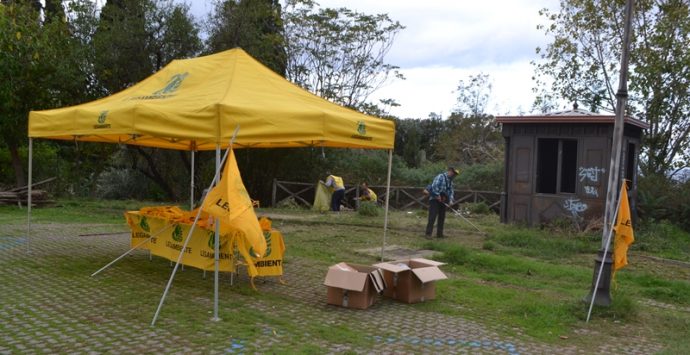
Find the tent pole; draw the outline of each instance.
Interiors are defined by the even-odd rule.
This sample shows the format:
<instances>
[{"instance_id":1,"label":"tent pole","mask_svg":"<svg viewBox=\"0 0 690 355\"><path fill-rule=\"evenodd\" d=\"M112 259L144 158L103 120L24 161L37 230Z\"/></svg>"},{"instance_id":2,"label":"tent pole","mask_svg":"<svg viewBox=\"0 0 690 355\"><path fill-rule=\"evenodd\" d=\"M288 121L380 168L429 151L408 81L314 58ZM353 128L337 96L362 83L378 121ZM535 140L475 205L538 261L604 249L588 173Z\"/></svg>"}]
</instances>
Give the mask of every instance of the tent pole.
<instances>
[{"instance_id":1,"label":"tent pole","mask_svg":"<svg viewBox=\"0 0 690 355\"><path fill-rule=\"evenodd\" d=\"M219 219L215 217L215 221L214 256L214 296L213 305L214 307L212 321L220 321L220 318L218 316L218 308L219 286L219 242L220 238L219 227ZM216 175L219 175L220 165L220 146L218 143L216 146Z\"/></svg>"},{"instance_id":2,"label":"tent pole","mask_svg":"<svg viewBox=\"0 0 690 355\"><path fill-rule=\"evenodd\" d=\"M30 254L31 250L31 234L32 200L32 168L33 163L32 159L33 151L33 139L29 137L29 143L28 166L27 203L27 250Z\"/></svg>"},{"instance_id":3,"label":"tent pole","mask_svg":"<svg viewBox=\"0 0 690 355\"><path fill-rule=\"evenodd\" d=\"M191 170L190 183L190 211L194 209L194 195L195 163L195 150L191 150L191 165L190 172Z\"/></svg>"},{"instance_id":4,"label":"tent pole","mask_svg":"<svg viewBox=\"0 0 690 355\"><path fill-rule=\"evenodd\" d=\"M199 208L193 223L180 251L179 255L160 301L151 323L151 326L154 326L168 292L170 288L178 267L179 267L182 258L187 247L188 243L200 217L201 213L203 209L203 203ZM218 168L214 177L209 187L209 191L219 179L219 173ZM229 148L225 153L223 158L221 164L225 161L229 154Z\"/></svg>"},{"instance_id":5,"label":"tent pole","mask_svg":"<svg viewBox=\"0 0 690 355\"><path fill-rule=\"evenodd\" d=\"M586 319L586 323L588 323L590 319L594 303L596 299L596 292L599 288L599 284L601 280L601 275L602 275L605 263L603 259L598 270L596 281L593 287L593 292L591 298L587 316ZM608 252L611 240L613 233L614 227L617 221L620 205L620 200L623 196L619 196L619 201L615 209L613 220L608 227L608 235L605 242L604 250L603 255L605 260L606 255Z\"/></svg>"},{"instance_id":6,"label":"tent pole","mask_svg":"<svg viewBox=\"0 0 690 355\"><path fill-rule=\"evenodd\" d=\"M389 209L390 187L391 181L392 163L393 151L391 148L389 151L388 164L387 179L386 196L385 203L384 224L384 228L382 244L381 255L381 261L384 261L384 254L386 243L388 223Z\"/></svg>"},{"instance_id":7,"label":"tent pole","mask_svg":"<svg viewBox=\"0 0 690 355\"><path fill-rule=\"evenodd\" d=\"M157 236L161 233L170 228L174 225L173 224L169 224L152 235L143 241L139 243L129 250L106 265L97 271L90 275L92 277L109 267L130 253L151 240L152 238Z\"/></svg>"}]
</instances>

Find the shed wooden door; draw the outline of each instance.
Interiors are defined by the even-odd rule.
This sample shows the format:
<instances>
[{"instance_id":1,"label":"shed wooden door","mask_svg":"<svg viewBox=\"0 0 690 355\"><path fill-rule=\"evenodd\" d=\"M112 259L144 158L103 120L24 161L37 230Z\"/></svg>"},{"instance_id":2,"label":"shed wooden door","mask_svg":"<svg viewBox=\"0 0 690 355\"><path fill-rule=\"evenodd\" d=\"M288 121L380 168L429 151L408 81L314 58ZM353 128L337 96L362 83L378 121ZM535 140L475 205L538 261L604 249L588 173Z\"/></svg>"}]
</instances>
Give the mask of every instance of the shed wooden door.
<instances>
[{"instance_id":1,"label":"shed wooden door","mask_svg":"<svg viewBox=\"0 0 690 355\"><path fill-rule=\"evenodd\" d=\"M511 139L512 148L509 165L508 204L508 221L530 223L529 218L531 206L531 196L534 190L533 182L534 180L534 137L514 136Z\"/></svg>"}]
</instances>

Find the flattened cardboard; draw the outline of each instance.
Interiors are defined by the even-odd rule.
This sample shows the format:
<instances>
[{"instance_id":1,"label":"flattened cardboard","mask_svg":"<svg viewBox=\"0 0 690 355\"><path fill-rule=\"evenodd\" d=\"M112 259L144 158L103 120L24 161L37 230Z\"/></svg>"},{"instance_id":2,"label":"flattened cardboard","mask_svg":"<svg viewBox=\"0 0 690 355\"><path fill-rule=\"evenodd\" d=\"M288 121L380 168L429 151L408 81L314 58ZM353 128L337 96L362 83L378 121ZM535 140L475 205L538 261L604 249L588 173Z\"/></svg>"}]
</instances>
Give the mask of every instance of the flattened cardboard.
<instances>
[{"instance_id":1,"label":"flattened cardboard","mask_svg":"<svg viewBox=\"0 0 690 355\"><path fill-rule=\"evenodd\" d=\"M428 259L422 258L413 258L409 260L411 261L425 264L429 266L441 266L447 264L445 263L436 261Z\"/></svg>"},{"instance_id":2,"label":"flattened cardboard","mask_svg":"<svg viewBox=\"0 0 690 355\"><path fill-rule=\"evenodd\" d=\"M338 268L330 268L326 276L324 283L326 286L361 292L364 288L368 277L368 273L345 271Z\"/></svg>"},{"instance_id":3,"label":"flattened cardboard","mask_svg":"<svg viewBox=\"0 0 690 355\"><path fill-rule=\"evenodd\" d=\"M383 277L383 275L380 270L376 270L376 271L369 274L369 276L376 291L376 292L380 294L386 287L385 281Z\"/></svg>"},{"instance_id":4,"label":"flattened cardboard","mask_svg":"<svg viewBox=\"0 0 690 355\"><path fill-rule=\"evenodd\" d=\"M376 298L376 294L385 289L386 285L381 271L377 268L371 266L345 263L340 263L329 267L324 283L327 287L327 303L350 308L365 309L371 306L374 302Z\"/></svg>"},{"instance_id":5,"label":"flattened cardboard","mask_svg":"<svg viewBox=\"0 0 690 355\"><path fill-rule=\"evenodd\" d=\"M431 267L425 267L412 269L412 273L417 277L422 284L434 281L440 280L447 279L447 277L436 265Z\"/></svg>"},{"instance_id":6,"label":"flattened cardboard","mask_svg":"<svg viewBox=\"0 0 690 355\"><path fill-rule=\"evenodd\" d=\"M435 281L445 279L448 277L437 267L445 263L421 258L414 259L394 261L383 263L374 264L373 266L380 268L383 272L384 277L387 287L384 291L384 296L408 303L415 303L435 299Z\"/></svg>"}]
</instances>

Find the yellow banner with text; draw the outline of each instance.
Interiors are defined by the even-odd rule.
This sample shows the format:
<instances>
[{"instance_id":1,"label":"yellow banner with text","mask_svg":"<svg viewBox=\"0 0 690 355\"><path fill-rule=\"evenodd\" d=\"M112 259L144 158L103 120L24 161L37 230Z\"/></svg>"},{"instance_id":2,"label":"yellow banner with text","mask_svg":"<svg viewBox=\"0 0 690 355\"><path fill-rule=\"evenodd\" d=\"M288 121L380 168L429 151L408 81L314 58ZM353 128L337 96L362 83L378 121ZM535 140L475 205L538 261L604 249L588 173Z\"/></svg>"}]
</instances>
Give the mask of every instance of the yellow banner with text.
<instances>
[{"instance_id":1,"label":"yellow banner with text","mask_svg":"<svg viewBox=\"0 0 690 355\"><path fill-rule=\"evenodd\" d=\"M138 248L150 250L154 255L166 258L176 262L183 248L185 239L188 235L192 225L150 216L143 215L138 211L128 211L125 215L132 232L131 237L131 248L151 238L150 240ZM197 226L194 230L187 245L184 249L181 264L209 271L214 270L214 250L215 236L214 231ZM234 272L235 264L233 260L232 244L227 236L221 235L219 251L219 271Z\"/></svg>"}]
</instances>

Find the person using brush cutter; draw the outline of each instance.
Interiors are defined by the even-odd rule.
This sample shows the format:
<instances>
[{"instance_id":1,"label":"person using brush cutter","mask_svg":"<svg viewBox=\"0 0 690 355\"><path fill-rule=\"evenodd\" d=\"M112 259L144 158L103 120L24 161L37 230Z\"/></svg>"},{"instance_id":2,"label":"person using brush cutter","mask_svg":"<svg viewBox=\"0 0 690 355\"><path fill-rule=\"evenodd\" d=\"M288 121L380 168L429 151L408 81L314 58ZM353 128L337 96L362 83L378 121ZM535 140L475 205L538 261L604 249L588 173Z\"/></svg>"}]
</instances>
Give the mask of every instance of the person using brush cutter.
<instances>
[{"instance_id":1,"label":"person using brush cutter","mask_svg":"<svg viewBox=\"0 0 690 355\"><path fill-rule=\"evenodd\" d=\"M447 171L438 175L434 178L429 190L429 212L425 235L426 239L431 239L434 225L437 219L438 220L437 229L437 238L444 238L444 233L443 233L446 211L446 207L453 204L453 179L459 174L458 170L450 166Z\"/></svg>"}]
</instances>

